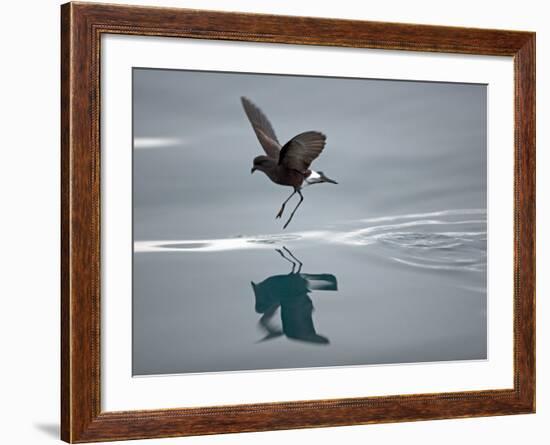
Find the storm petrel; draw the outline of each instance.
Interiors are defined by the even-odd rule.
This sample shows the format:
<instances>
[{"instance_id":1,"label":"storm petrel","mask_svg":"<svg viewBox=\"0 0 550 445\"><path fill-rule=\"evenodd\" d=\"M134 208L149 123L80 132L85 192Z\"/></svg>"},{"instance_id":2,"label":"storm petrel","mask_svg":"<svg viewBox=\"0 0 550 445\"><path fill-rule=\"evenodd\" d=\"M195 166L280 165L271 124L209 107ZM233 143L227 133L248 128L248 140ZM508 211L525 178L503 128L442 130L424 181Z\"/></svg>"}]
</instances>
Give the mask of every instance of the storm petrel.
<instances>
[{"instance_id":1,"label":"storm petrel","mask_svg":"<svg viewBox=\"0 0 550 445\"><path fill-rule=\"evenodd\" d=\"M320 183L328 183L337 184L337 182L327 177L320 171L314 171L309 168L311 164L320 154L324 149L326 137L323 133L316 131L306 131L295 136L282 146L278 140L271 124L263 112L247 98L241 97L243 107L257 137L266 154L255 157L251 173L257 170L264 172L272 182L281 185L293 187L293 192L283 203L275 218L282 217L287 202L297 193L301 198L282 229L287 227L304 198L301 192L302 188L308 185Z\"/></svg>"}]
</instances>

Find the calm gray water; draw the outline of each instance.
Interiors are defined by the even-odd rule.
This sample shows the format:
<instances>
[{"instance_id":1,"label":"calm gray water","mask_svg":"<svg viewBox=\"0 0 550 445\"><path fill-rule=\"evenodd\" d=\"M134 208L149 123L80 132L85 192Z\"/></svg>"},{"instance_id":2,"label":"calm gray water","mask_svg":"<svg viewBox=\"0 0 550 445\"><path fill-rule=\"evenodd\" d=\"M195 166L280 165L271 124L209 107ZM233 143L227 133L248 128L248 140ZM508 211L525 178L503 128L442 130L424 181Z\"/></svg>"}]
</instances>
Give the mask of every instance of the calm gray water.
<instances>
[{"instance_id":1,"label":"calm gray water","mask_svg":"<svg viewBox=\"0 0 550 445\"><path fill-rule=\"evenodd\" d=\"M485 85L303 77L134 69L134 226L133 375L486 359L486 89ZM239 103L243 94L255 102L269 117L281 142L305 130L321 130L327 135L327 147L312 166L340 183L306 186L302 205L286 231L274 216L291 189L273 184L260 172L250 175L253 157L263 153ZM298 201L290 201L287 214Z\"/></svg>"}]
</instances>

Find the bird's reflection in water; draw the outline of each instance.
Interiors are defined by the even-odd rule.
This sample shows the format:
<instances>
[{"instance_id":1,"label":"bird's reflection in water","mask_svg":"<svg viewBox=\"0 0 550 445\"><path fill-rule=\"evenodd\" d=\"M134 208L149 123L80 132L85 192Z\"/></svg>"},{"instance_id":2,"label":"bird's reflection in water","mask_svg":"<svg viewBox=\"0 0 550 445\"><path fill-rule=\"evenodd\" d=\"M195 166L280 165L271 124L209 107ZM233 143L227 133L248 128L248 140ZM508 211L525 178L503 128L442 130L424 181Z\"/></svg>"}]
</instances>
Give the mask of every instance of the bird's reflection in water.
<instances>
[{"instance_id":1,"label":"bird's reflection in water","mask_svg":"<svg viewBox=\"0 0 550 445\"><path fill-rule=\"evenodd\" d=\"M271 276L259 283L251 282L255 297L255 308L257 313L262 314L258 324L267 334L261 341L273 339L284 335L291 339L320 344L329 344L329 339L316 333L312 317L313 305L308 293L315 290L337 291L337 281L335 276L331 274L307 274L301 272L303 264L284 246L283 250L277 249L278 253L286 260L292 264L292 270L288 274ZM282 329L278 327L274 320L274 316L280 307Z\"/></svg>"}]
</instances>

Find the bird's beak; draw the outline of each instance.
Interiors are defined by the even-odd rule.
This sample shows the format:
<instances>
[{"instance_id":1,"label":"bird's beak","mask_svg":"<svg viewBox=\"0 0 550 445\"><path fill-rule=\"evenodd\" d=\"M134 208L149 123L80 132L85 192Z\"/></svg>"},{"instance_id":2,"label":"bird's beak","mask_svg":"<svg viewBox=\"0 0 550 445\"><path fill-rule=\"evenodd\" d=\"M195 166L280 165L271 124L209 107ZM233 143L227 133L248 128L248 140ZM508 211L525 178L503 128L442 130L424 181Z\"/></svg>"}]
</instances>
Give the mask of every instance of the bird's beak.
<instances>
[{"instance_id":1,"label":"bird's beak","mask_svg":"<svg viewBox=\"0 0 550 445\"><path fill-rule=\"evenodd\" d=\"M251 174L253 174L257 169L254 167L251 169Z\"/></svg>"}]
</instances>

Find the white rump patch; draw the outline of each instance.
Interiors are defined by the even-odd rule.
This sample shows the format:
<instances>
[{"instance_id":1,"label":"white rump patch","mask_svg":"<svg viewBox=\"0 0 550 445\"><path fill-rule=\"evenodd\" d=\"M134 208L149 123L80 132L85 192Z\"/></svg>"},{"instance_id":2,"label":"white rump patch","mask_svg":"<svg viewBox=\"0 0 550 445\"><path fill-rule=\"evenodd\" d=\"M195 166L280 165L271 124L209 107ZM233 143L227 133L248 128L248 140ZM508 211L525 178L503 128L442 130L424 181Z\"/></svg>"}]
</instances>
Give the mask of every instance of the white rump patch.
<instances>
[{"instance_id":1,"label":"white rump patch","mask_svg":"<svg viewBox=\"0 0 550 445\"><path fill-rule=\"evenodd\" d=\"M311 174L305 179L306 184L303 186L305 186L317 183L320 181L321 177L321 175L315 171L311 170Z\"/></svg>"}]
</instances>

